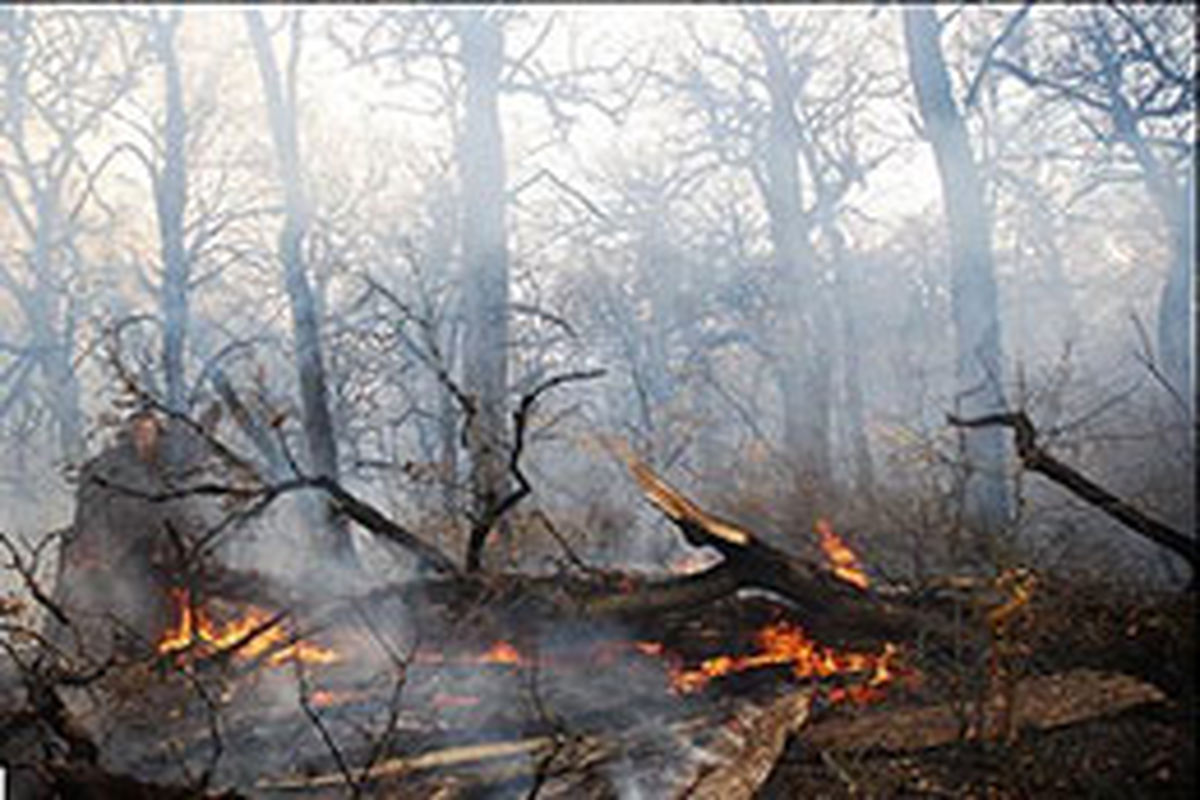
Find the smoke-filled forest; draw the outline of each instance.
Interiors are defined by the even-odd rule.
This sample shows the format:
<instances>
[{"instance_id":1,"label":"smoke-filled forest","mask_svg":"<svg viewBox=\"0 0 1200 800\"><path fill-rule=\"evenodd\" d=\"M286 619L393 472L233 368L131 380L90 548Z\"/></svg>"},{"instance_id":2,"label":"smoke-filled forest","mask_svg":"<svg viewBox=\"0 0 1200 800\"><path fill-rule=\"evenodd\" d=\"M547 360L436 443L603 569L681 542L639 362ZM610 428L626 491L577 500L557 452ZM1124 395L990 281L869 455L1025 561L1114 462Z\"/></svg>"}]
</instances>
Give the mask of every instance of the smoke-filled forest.
<instances>
[{"instance_id":1,"label":"smoke-filled forest","mask_svg":"<svg viewBox=\"0 0 1200 800\"><path fill-rule=\"evenodd\" d=\"M1196 11L1189 4L1001 5L122 7L7 5L0 8L0 759L12 797L750 797L944 795L1016 797L1194 791Z\"/></svg>"}]
</instances>

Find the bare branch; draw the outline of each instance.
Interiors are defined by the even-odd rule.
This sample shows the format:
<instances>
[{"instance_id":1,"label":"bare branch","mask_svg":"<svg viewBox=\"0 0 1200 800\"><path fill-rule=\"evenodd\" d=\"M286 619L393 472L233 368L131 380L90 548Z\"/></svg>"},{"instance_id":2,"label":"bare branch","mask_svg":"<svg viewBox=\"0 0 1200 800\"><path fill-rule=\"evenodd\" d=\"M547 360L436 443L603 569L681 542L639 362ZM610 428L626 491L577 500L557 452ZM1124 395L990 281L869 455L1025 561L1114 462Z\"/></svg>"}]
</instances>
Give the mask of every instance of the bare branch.
<instances>
[{"instance_id":1,"label":"bare branch","mask_svg":"<svg viewBox=\"0 0 1200 800\"><path fill-rule=\"evenodd\" d=\"M1000 426L1011 428L1019 457L1026 468L1044 475L1123 524L1135 532L1184 558L1192 569L1194 583L1196 578L1197 543L1195 538L1186 536L1177 530L1146 514L1114 495L1073 468L1061 462L1045 451L1037 442L1037 431L1027 414L1023 411L1003 412L970 419L947 415L948 422L956 427L973 428Z\"/></svg>"}]
</instances>

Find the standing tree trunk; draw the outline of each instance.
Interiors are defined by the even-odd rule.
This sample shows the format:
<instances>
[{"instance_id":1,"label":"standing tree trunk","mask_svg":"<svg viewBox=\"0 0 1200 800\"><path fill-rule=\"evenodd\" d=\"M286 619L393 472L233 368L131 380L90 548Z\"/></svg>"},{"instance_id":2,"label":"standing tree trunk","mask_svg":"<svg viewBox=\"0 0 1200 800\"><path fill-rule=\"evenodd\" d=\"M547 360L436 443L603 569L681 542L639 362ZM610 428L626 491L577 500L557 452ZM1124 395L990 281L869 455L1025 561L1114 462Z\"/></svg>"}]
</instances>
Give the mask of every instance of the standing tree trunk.
<instances>
[{"instance_id":1,"label":"standing tree trunk","mask_svg":"<svg viewBox=\"0 0 1200 800\"><path fill-rule=\"evenodd\" d=\"M1184 399L1189 423L1194 423L1199 388L1195 381L1195 350L1197 339L1194 334L1192 312L1200 303L1195 293L1196 250L1195 227L1195 168L1188 170L1187 184L1176 202L1176 212L1169 217L1172 251L1172 260L1168 276L1160 297L1158 317L1158 349L1167 378Z\"/></svg>"},{"instance_id":2,"label":"standing tree trunk","mask_svg":"<svg viewBox=\"0 0 1200 800\"><path fill-rule=\"evenodd\" d=\"M1194 416L1195 392L1192 382L1194 366L1194 348L1190 336L1190 311L1193 295L1195 260L1195 180L1193 168L1185 170L1188 176L1181 187L1153 151L1140 130L1136 117L1122 93L1114 69L1110 67L1107 82L1115 132L1132 150L1148 192L1165 226L1170 247L1170 262L1166 281L1160 294L1157 327L1158 354L1166 379L1186 404L1189 423Z\"/></svg>"},{"instance_id":3,"label":"standing tree trunk","mask_svg":"<svg viewBox=\"0 0 1200 800\"><path fill-rule=\"evenodd\" d=\"M179 8L168 11L165 20L154 10L153 33L164 72L165 121L164 130L164 159L161 169L154 173L154 193L163 269L160 300L163 318L164 366L167 407L174 412L186 412L185 346L188 323L188 285L190 269L185 243L184 215L187 192L186 143L187 120L175 36L181 17Z\"/></svg>"},{"instance_id":4,"label":"standing tree trunk","mask_svg":"<svg viewBox=\"0 0 1200 800\"><path fill-rule=\"evenodd\" d=\"M831 411L831 358L826 337L832 332L827 308L817 295L820 290L814 274L816 255L808 238L810 223L803 210L798 155L798 125L793 108L797 78L792 75L777 34L763 10L756 10L748 16L751 31L766 64L770 105L769 132L764 166L765 178L759 183L768 211L775 270L779 280L781 352L786 354L782 361L781 390L783 401L785 445L795 471L799 499L814 511L830 489L831 461L829 432Z\"/></svg>"},{"instance_id":5,"label":"standing tree trunk","mask_svg":"<svg viewBox=\"0 0 1200 800\"><path fill-rule=\"evenodd\" d=\"M952 307L956 338L957 404L963 416L982 416L1004 409L1003 389L1002 338L991 244L991 231L978 172L970 148L965 123L953 98L940 40L940 24L932 7L913 7L903 9L904 33L910 75L924 128L937 162L949 231L952 278ZM987 561L992 556L994 540L1009 519L1009 494L1005 474L1007 447L1001 430L981 429L965 433L965 455L968 468L965 502L966 517L978 530L973 557Z\"/></svg>"},{"instance_id":6,"label":"standing tree trunk","mask_svg":"<svg viewBox=\"0 0 1200 800\"><path fill-rule=\"evenodd\" d=\"M857 494L869 501L873 496L875 481L865 410L855 294L856 261L846 250L841 233L834 224L828 224L827 235L832 243L833 257L836 264L834 291L840 324L840 340L842 395L845 406L843 414L845 432L851 454L853 483Z\"/></svg>"},{"instance_id":7,"label":"standing tree trunk","mask_svg":"<svg viewBox=\"0 0 1200 800\"><path fill-rule=\"evenodd\" d=\"M46 407L50 410L62 459L75 464L84 456L83 418L79 382L73 365L76 316L75 299L62 293L67 277L61 270L61 252L66 236L63 214L67 176L80 159L75 142L91 122L72 125L57 119L55 125L39 127L39 115L28 98L38 92L39 79L45 79L38 62L41 10L8 10L0 18L0 32L4 34L3 62L5 123L0 133L18 156L14 166L25 191L19 194L9 188L3 195L14 230L23 232L28 249L25 253L30 269L28 284L18 279L0 264L0 284L11 296L25 317L30 336L30 358L42 375ZM30 155L32 142L50 145L44 158L35 159ZM84 60L74 78L85 79L90 64Z\"/></svg>"},{"instance_id":8,"label":"standing tree trunk","mask_svg":"<svg viewBox=\"0 0 1200 800\"><path fill-rule=\"evenodd\" d=\"M246 24L255 52L277 158L280 179L284 190L284 224L279 239L279 248L292 317L296 360L299 377L303 422L311 468L316 476L338 480L337 444L329 403L320 337L319 315L306 271L302 246L309 224L309 206L304 185L299 150L295 103L295 66L299 44L298 11L293 20L293 49L288 70L288 86L284 86L261 14L253 9L245 12ZM333 537L331 545L334 556L344 563L355 563L353 545L347 526L327 507L327 521Z\"/></svg>"},{"instance_id":9,"label":"standing tree trunk","mask_svg":"<svg viewBox=\"0 0 1200 800\"><path fill-rule=\"evenodd\" d=\"M34 197L36 228L32 247L33 287L23 295L34 346L46 386L46 392L57 429L61 455L69 462L77 462L84 454L83 417L80 400L80 387L73 363L74 329L74 300L70 297L60 297L57 247L53 244L61 230L61 180L55 175L43 186L34 188Z\"/></svg>"},{"instance_id":10,"label":"standing tree trunk","mask_svg":"<svg viewBox=\"0 0 1200 800\"><path fill-rule=\"evenodd\" d=\"M463 355L464 385L475 406L467 434L471 462L470 483L473 495L473 516L484 519L506 494L508 457L506 399L508 384L509 300L509 260L506 235L506 165L498 105L505 39L501 23L486 10L469 10L456 17L461 63L465 73L465 106L459 150L459 168L463 209L462 244L465 269L464 288L465 339Z\"/></svg>"}]
</instances>

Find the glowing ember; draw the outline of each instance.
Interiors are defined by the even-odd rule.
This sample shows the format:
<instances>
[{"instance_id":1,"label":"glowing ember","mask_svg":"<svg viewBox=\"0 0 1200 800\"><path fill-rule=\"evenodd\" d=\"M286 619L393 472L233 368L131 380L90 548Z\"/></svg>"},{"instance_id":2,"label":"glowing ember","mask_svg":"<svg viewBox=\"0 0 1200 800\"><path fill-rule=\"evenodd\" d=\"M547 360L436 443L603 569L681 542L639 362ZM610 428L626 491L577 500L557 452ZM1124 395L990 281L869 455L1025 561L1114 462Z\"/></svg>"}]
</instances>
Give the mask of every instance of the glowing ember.
<instances>
[{"instance_id":1,"label":"glowing ember","mask_svg":"<svg viewBox=\"0 0 1200 800\"><path fill-rule=\"evenodd\" d=\"M633 643L635 648L640 652L646 655L653 656L661 656L664 652L664 648L661 643L652 641L637 641Z\"/></svg>"},{"instance_id":2,"label":"glowing ember","mask_svg":"<svg viewBox=\"0 0 1200 800\"><path fill-rule=\"evenodd\" d=\"M893 679L888 664L897 651L889 643L880 655L837 651L819 645L808 637L801 628L784 621L764 627L755 637L759 652L744 656L720 655L704 660L699 666L689 669L676 665L669 666L671 687L679 693L691 693L702 689L714 678L758 668L774 666L790 666L796 678L827 677L838 675L868 675L866 687L856 687L831 694L834 699L866 699L869 689L880 687ZM662 647L648 647L646 643L638 643L638 649L645 653L658 655Z\"/></svg>"},{"instance_id":3,"label":"glowing ember","mask_svg":"<svg viewBox=\"0 0 1200 800\"><path fill-rule=\"evenodd\" d=\"M221 624L211 619L203 608L194 605L186 589L171 589L172 604L179 614L176 623L165 632L157 647L158 652L165 655L195 649L205 655L230 650L247 659L269 653L265 662L274 666L290 661L299 661L312 664L329 664L340 660L339 655L334 651L306 641L298 641L288 644L289 636L280 623L279 618L260 608L250 606L243 617Z\"/></svg>"},{"instance_id":4,"label":"glowing ember","mask_svg":"<svg viewBox=\"0 0 1200 800\"><path fill-rule=\"evenodd\" d=\"M479 659L484 663L489 663L519 665L524 663L524 659L514 646L507 642L502 640L497 640Z\"/></svg>"},{"instance_id":5,"label":"glowing ember","mask_svg":"<svg viewBox=\"0 0 1200 800\"><path fill-rule=\"evenodd\" d=\"M336 663L342 659L336 651L305 641L299 641L272 654L268 659L268 663L273 666L289 661L298 661L310 664L326 665Z\"/></svg>"},{"instance_id":6,"label":"glowing ember","mask_svg":"<svg viewBox=\"0 0 1200 800\"><path fill-rule=\"evenodd\" d=\"M822 547L833 568L834 574L842 580L864 590L869 584L867 574L863 571L856 555L833 530L828 521L824 519L818 519L814 526L814 530L820 538Z\"/></svg>"}]
</instances>

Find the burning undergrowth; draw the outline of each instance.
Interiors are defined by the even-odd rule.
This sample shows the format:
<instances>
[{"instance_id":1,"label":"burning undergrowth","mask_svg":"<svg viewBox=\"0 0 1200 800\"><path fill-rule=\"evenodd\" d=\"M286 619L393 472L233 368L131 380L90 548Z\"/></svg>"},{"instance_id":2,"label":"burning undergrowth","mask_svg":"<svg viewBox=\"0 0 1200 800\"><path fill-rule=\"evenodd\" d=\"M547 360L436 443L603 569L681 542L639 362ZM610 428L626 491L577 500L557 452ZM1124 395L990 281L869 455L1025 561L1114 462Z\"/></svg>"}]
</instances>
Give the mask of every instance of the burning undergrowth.
<instances>
[{"instance_id":1,"label":"burning undergrowth","mask_svg":"<svg viewBox=\"0 0 1200 800\"><path fill-rule=\"evenodd\" d=\"M340 764L365 783L375 779L372 768L382 762L474 747L492 747L570 730L576 737L639 729L638 746L680 760L673 724L690 715L722 719L729 702L764 703L790 686L821 685L831 700L862 699L879 687L888 661L818 648L785 615L787 609L765 599L721 602L685 621L632 627L559 625L521 634L520 640L474 638L469 628L424 633L411 628L414 611L390 600L361 600L357 611L340 610L335 616L358 616L361 622L301 636L304 625L291 617L250 606L239 618L200 606L180 592L180 617L156 646L157 658L108 685L124 701L104 705L111 769L165 782L181 783L213 762L212 785L251 786L277 775L302 784L304 775L343 777ZM537 765L522 758L527 778ZM660 639L644 638L653 629Z\"/></svg>"},{"instance_id":2,"label":"burning undergrowth","mask_svg":"<svg viewBox=\"0 0 1200 800\"><path fill-rule=\"evenodd\" d=\"M308 600L305 612L230 600L173 587L168 590L172 616L144 659L128 664L105 683L106 701L93 706L68 691L68 700L83 725L104 733L108 768L150 780L184 784L209 768L213 786L250 786L279 775L299 786L305 774L372 783L379 763L559 735L596 736L637 729L636 746L680 762L675 722L690 717L724 718L730 701L764 703L784 692L811 685L832 702L877 700L891 679L895 649L888 645L878 653L835 650L809 638L793 609L768 596L726 598L696 609L617 622L521 612L518 599L536 597L538 589L519 576L490 576L486 588L452 611L440 608L441 597L424 592L414 595L387 586L351 599ZM635 781L644 763L624 757L623 777ZM532 756L515 756L526 779L537 770ZM630 594L645 577L630 575L618 582Z\"/></svg>"},{"instance_id":3,"label":"burning undergrowth","mask_svg":"<svg viewBox=\"0 0 1200 800\"><path fill-rule=\"evenodd\" d=\"M685 772L707 762L697 735L790 698L782 718L797 719L815 692L831 703L877 701L899 672L897 620L877 612L859 559L824 520L814 528L829 563L807 565L694 506L628 453L624 457L649 499L675 523L706 561L685 560L661 576L585 569L541 576L464 571L339 486L323 486L358 523L416 556L416 565L398 579L347 566L323 565L291 583L230 565L188 530L192 520L212 518L182 504L187 492L162 484L144 442L133 442L81 496L79 531L65 567L64 615L52 632L65 658L51 670L30 666L46 686L27 689L27 705L43 704L63 757L141 780L196 788L229 787L258 791L317 791L390 787L404 793L423 780L519 785L606 775L608 781L640 787L668 761ZM108 546L134 527L168 534L134 541L150 554L112 569L76 554L124 552ZM110 574L121 575L129 602L105 606ZM68 615L90 604L90 621L82 626ZM239 488L235 500L253 505L256 490ZM155 613L120 616L140 604Z\"/></svg>"}]
</instances>

